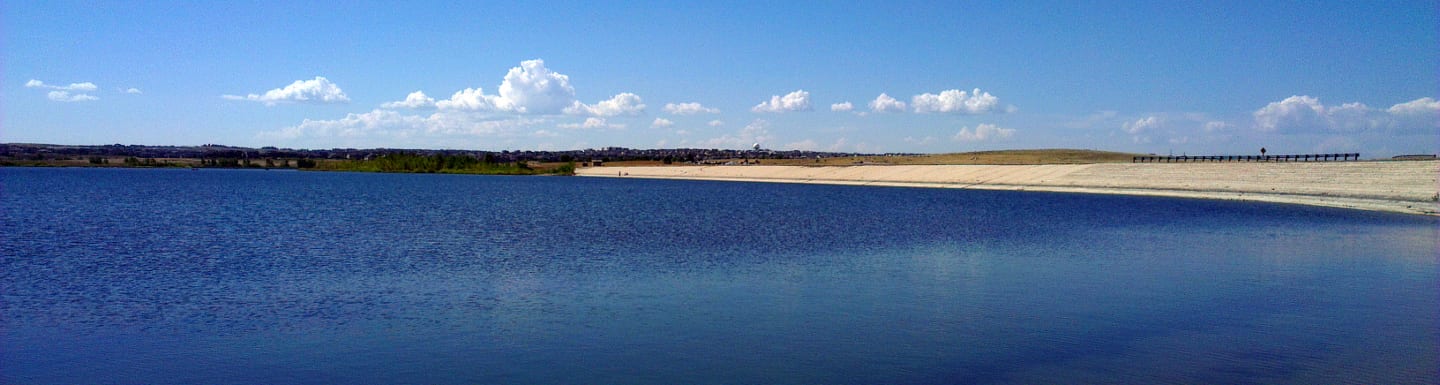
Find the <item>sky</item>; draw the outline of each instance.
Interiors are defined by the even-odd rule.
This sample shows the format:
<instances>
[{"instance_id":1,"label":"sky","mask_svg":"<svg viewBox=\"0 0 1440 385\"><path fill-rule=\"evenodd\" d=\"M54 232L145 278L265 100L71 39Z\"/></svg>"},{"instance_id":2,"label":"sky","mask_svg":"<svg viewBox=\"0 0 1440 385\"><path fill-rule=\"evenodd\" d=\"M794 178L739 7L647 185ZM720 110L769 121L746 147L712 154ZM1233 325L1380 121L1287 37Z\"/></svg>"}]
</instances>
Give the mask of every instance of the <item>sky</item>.
<instances>
[{"instance_id":1,"label":"sky","mask_svg":"<svg viewBox=\"0 0 1440 385\"><path fill-rule=\"evenodd\" d=\"M1356 151L1367 157L1440 153L1440 6L1434 1L1288 2L1276 1L1154 1L850 2L828 1L573 2L11 1L0 4L0 142L71 144L225 145L294 148L418 148L484 150L564 150L594 148L750 148L880 153L942 153L1005 149L1070 148L1180 155L1289 154Z\"/></svg>"}]
</instances>

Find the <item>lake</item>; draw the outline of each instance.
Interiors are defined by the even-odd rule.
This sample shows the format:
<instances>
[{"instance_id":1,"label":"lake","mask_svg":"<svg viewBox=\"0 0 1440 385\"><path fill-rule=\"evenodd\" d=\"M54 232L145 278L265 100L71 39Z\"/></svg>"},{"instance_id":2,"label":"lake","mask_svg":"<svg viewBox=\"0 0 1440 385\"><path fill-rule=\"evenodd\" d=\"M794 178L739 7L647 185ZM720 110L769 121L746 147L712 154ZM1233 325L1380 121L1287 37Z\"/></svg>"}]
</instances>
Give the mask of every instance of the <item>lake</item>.
<instances>
[{"instance_id":1,"label":"lake","mask_svg":"<svg viewBox=\"0 0 1440 385\"><path fill-rule=\"evenodd\" d=\"M979 383L1440 383L1440 218L1275 204L1079 194L598 178L336 173L244 170L88 169L0 168L0 383L236 383Z\"/></svg>"}]
</instances>

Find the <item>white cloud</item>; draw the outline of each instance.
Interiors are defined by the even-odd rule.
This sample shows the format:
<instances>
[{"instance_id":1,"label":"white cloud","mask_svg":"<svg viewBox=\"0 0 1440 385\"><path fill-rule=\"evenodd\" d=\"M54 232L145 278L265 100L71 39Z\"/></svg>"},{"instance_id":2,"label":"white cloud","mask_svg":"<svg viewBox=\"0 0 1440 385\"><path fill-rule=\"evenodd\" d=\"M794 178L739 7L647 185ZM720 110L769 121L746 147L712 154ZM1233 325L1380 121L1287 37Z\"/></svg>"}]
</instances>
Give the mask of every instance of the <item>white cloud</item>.
<instances>
[{"instance_id":1,"label":"white cloud","mask_svg":"<svg viewBox=\"0 0 1440 385\"><path fill-rule=\"evenodd\" d=\"M143 92L137 88L129 88L122 91L123 92L127 94L143 94Z\"/></svg>"},{"instance_id":2,"label":"white cloud","mask_svg":"<svg viewBox=\"0 0 1440 385\"><path fill-rule=\"evenodd\" d=\"M707 113L712 114L721 112L719 109L706 107L697 102L692 102L688 103L667 103L664 107L664 111L670 114L679 115L689 115L703 113Z\"/></svg>"},{"instance_id":3,"label":"white cloud","mask_svg":"<svg viewBox=\"0 0 1440 385\"><path fill-rule=\"evenodd\" d=\"M35 79L30 79L25 83L25 87L30 88L39 88L53 90L47 93L47 98L53 101L64 102L78 102L98 100L98 97L84 93L98 90L98 86L90 82L74 83L64 86L50 85Z\"/></svg>"},{"instance_id":4,"label":"white cloud","mask_svg":"<svg viewBox=\"0 0 1440 385\"><path fill-rule=\"evenodd\" d=\"M1425 97L1426 98L1417 99L1409 102L1397 104L1390 107L1387 112L1398 115L1421 114L1431 114L1440 113L1440 102L1433 98Z\"/></svg>"},{"instance_id":5,"label":"white cloud","mask_svg":"<svg viewBox=\"0 0 1440 385\"><path fill-rule=\"evenodd\" d=\"M272 106L278 103L346 103L350 100L339 87L324 77L318 76L310 80L298 80L287 86L267 91L263 95L257 94L249 94L245 96L231 95L222 95L224 99L254 101L263 103L268 106Z\"/></svg>"},{"instance_id":6,"label":"white cloud","mask_svg":"<svg viewBox=\"0 0 1440 385\"><path fill-rule=\"evenodd\" d=\"M868 104L873 112L904 112L906 108L906 104L884 93L883 93Z\"/></svg>"},{"instance_id":7,"label":"white cloud","mask_svg":"<svg viewBox=\"0 0 1440 385\"><path fill-rule=\"evenodd\" d=\"M594 105L586 105L576 101L569 107L564 110L565 113L575 115L589 115L605 117L621 115L628 115L632 116L642 114L646 106L638 95L631 93L620 93L608 100L600 102Z\"/></svg>"},{"instance_id":8,"label":"white cloud","mask_svg":"<svg viewBox=\"0 0 1440 385\"><path fill-rule=\"evenodd\" d=\"M566 75L552 72L544 66L543 60L535 60L521 61L520 66L511 68L504 77L496 95L486 95L481 88L467 88L452 95L450 99L435 102L439 109L510 112L522 114L557 114L575 105L575 92Z\"/></svg>"},{"instance_id":9,"label":"white cloud","mask_svg":"<svg viewBox=\"0 0 1440 385\"><path fill-rule=\"evenodd\" d=\"M994 111L999 105L998 98L988 93L984 93L977 88L969 93L954 89L943 91L939 95L927 93L912 97L911 105L916 113L928 113L932 112L947 113L980 114Z\"/></svg>"},{"instance_id":10,"label":"white cloud","mask_svg":"<svg viewBox=\"0 0 1440 385\"><path fill-rule=\"evenodd\" d=\"M846 112L854 110L853 104L847 101L848 102L837 103L831 105L831 111L838 112Z\"/></svg>"},{"instance_id":11,"label":"white cloud","mask_svg":"<svg viewBox=\"0 0 1440 385\"><path fill-rule=\"evenodd\" d=\"M1381 127L1385 122L1384 112L1375 110L1361 103L1347 103L1337 107L1329 107L1327 112L1329 125L1336 130L1347 131L1355 131Z\"/></svg>"},{"instance_id":12,"label":"white cloud","mask_svg":"<svg viewBox=\"0 0 1440 385\"><path fill-rule=\"evenodd\" d=\"M657 117L652 123L650 127L653 128L666 128L671 127L675 124L673 122L667 119Z\"/></svg>"},{"instance_id":13,"label":"white cloud","mask_svg":"<svg viewBox=\"0 0 1440 385\"><path fill-rule=\"evenodd\" d=\"M622 124L610 124L605 119L596 117L589 117L582 123L561 124L557 125L558 128L577 129L622 129L626 126Z\"/></svg>"},{"instance_id":14,"label":"white cloud","mask_svg":"<svg viewBox=\"0 0 1440 385\"><path fill-rule=\"evenodd\" d=\"M1257 127L1262 131L1274 131L1285 126L1294 126L1309 123L1324 114L1324 106L1319 103L1318 99L1313 97L1295 95L1278 102L1273 102L1253 113Z\"/></svg>"},{"instance_id":15,"label":"white cloud","mask_svg":"<svg viewBox=\"0 0 1440 385\"><path fill-rule=\"evenodd\" d=\"M377 135L394 136L423 131L432 123L425 117L410 115L402 115L397 112L377 109L366 113L352 113L341 119L329 120L317 120L305 119L301 124L267 134L274 137L285 139L291 139L305 136L328 137L356 137Z\"/></svg>"},{"instance_id":16,"label":"white cloud","mask_svg":"<svg viewBox=\"0 0 1440 385\"><path fill-rule=\"evenodd\" d=\"M542 59L521 61L520 66L511 68L504 77L495 95L487 94L480 87L464 89L455 93L447 100L434 101L434 106L442 110L458 110L540 115L556 114L585 115L599 117L642 114L646 106L638 95L631 93L620 93L607 100L591 105L576 100L574 87L570 84L568 76L548 69ZM386 106L408 106L412 98L408 97L405 102L395 102ZM413 104L422 105L427 104L423 96Z\"/></svg>"},{"instance_id":17,"label":"white cloud","mask_svg":"<svg viewBox=\"0 0 1440 385\"><path fill-rule=\"evenodd\" d=\"M550 71L544 65L543 60L536 59L521 62L519 67L514 67L509 70L498 90L499 96L495 105L502 110L523 113L544 114L561 112L565 108L573 105L575 90L569 83L568 76Z\"/></svg>"},{"instance_id":18,"label":"white cloud","mask_svg":"<svg viewBox=\"0 0 1440 385\"><path fill-rule=\"evenodd\" d=\"M1391 127L1401 132L1433 132L1440 127L1440 102L1433 98L1427 97L1394 105L1385 111L1391 116Z\"/></svg>"},{"instance_id":19,"label":"white cloud","mask_svg":"<svg viewBox=\"0 0 1440 385\"><path fill-rule=\"evenodd\" d=\"M95 91L99 89L94 83L87 82L77 83L72 83L66 86L60 86L50 85L35 79L31 79L26 82L25 87L32 88L41 88L65 91Z\"/></svg>"},{"instance_id":20,"label":"white cloud","mask_svg":"<svg viewBox=\"0 0 1440 385\"><path fill-rule=\"evenodd\" d=\"M1427 103L1426 98L1396 105L1387 110L1377 110L1360 103L1348 103L1337 106L1326 106L1313 96L1296 95L1277 102L1273 102L1257 110L1253 114L1256 129L1263 132L1280 132L1284 133L1307 132L1361 131L1386 127L1409 129L1416 128L1413 121L1408 119L1413 111L1423 111Z\"/></svg>"},{"instance_id":21,"label":"white cloud","mask_svg":"<svg viewBox=\"0 0 1440 385\"><path fill-rule=\"evenodd\" d=\"M485 95L482 89L478 88L467 88L452 94L451 99L434 102L437 108L444 109L479 111L490 111L498 109L496 102L499 97L492 95Z\"/></svg>"},{"instance_id":22,"label":"white cloud","mask_svg":"<svg viewBox=\"0 0 1440 385\"><path fill-rule=\"evenodd\" d=\"M713 120L707 123L708 126L713 127L719 127L723 125L724 125L724 121L716 119L718 120Z\"/></svg>"},{"instance_id":23,"label":"white cloud","mask_svg":"<svg viewBox=\"0 0 1440 385\"><path fill-rule=\"evenodd\" d=\"M409 115L393 110L376 109L365 113L352 113L343 118L331 120L317 120L305 119L301 124L273 131L261 132L258 136L265 139L291 140L320 139L327 145L337 140L359 146L377 146L394 145L396 141L427 145L438 145L448 143L437 139L452 137L497 137L514 136L517 128L542 124L545 120L516 119L492 120L462 111L442 111L426 115Z\"/></svg>"},{"instance_id":24,"label":"white cloud","mask_svg":"<svg viewBox=\"0 0 1440 385\"><path fill-rule=\"evenodd\" d=\"M405 99L401 101L383 103L380 107L389 109L406 108L411 109L434 108L436 104L435 99L429 97L421 91L416 91L407 95Z\"/></svg>"},{"instance_id":25,"label":"white cloud","mask_svg":"<svg viewBox=\"0 0 1440 385\"><path fill-rule=\"evenodd\" d=\"M972 132L968 127L964 127L952 137L952 140L962 142L973 142L997 140L1010 138L1016 130L1008 128L1002 128L992 124L980 124Z\"/></svg>"},{"instance_id":26,"label":"white cloud","mask_svg":"<svg viewBox=\"0 0 1440 385\"><path fill-rule=\"evenodd\" d=\"M47 97L52 101L65 102L78 102L98 100L98 97L86 94L72 94L67 91L56 90L48 93Z\"/></svg>"},{"instance_id":27,"label":"white cloud","mask_svg":"<svg viewBox=\"0 0 1440 385\"><path fill-rule=\"evenodd\" d=\"M1222 121L1207 121L1203 127L1203 131L1209 133L1215 133L1222 132L1228 130L1231 126L1230 124Z\"/></svg>"},{"instance_id":28,"label":"white cloud","mask_svg":"<svg viewBox=\"0 0 1440 385\"><path fill-rule=\"evenodd\" d=\"M1150 116L1131 122L1127 122L1122 125L1122 130L1133 135L1142 133L1160 127L1163 122L1161 119L1155 116Z\"/></svg>"},{"instance_id":29,"label":"white cloud","mask_svg":"<svg viewBox=\"0 0 1440 385\"><path fill-rule=\"evenodd\" d=\"M752 108L752 112L771 112L775 113L801 111L806 111L811 110L810 95L807 91L801 90L797 90L782 97L777 95L772 97L769 101L760 103Z\"/></svg>"}]
</instances>

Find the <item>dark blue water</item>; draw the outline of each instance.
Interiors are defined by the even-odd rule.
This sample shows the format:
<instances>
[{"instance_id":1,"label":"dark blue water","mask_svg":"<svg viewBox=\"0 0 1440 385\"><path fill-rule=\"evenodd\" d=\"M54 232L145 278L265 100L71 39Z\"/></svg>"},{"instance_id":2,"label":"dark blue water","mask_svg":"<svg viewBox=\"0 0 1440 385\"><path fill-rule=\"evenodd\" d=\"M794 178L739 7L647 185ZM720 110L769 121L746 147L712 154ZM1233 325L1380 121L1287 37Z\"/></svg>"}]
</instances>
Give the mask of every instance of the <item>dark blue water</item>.
<instances>
[{"instance_id":1,"label":"dark blue water","mask_svg":"<svg viewBox=\"0 0 1440 385\"><path fill-rule=\"evenodd\" d=\"M1440 222L1436 218L1296 206L1155 198L1014 192L582 178L225 171L2 168L0 180L0 383L1390 383L1440 383Z\"/></svg>"}]
</instances>

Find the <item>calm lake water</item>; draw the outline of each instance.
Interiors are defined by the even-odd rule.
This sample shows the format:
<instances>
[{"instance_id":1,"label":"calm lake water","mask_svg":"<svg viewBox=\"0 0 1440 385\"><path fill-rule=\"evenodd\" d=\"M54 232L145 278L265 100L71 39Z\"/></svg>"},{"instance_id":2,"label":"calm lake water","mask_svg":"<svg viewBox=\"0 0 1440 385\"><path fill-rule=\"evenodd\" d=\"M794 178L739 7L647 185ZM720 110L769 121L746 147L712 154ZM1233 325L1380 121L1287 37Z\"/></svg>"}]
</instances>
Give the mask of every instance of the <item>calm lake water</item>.
<instances>
[{"instance_id":1,"label":"calm lake water","mask_svg":"<svg viewBox=\"0 0 1440 385\"><path fill-rule=\"evenodd\" d=\"M1440 219L1287 205L1075 194L621 179L285 172L281 171L0 168L0 383L865 383L1440 383Z\"/></svg>"}]
</instances>

